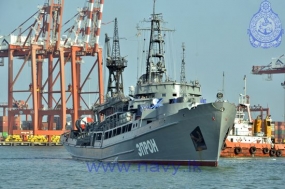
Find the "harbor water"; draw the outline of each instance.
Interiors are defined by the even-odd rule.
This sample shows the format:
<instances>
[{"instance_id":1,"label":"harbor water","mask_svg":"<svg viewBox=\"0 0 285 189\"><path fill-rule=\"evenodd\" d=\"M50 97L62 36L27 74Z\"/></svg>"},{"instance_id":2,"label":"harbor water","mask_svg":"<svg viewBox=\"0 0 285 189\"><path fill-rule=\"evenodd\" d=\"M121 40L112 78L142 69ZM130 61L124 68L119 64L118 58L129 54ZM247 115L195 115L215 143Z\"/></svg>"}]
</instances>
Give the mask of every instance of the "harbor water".
<instances>
[{"instance_id":1,"label":"harbor water","mask_svg":"<svg viewBox=\"0 0 285 189\"><path fill-rule=\"evenodd\" d=\"M43 147L31 146L23 147L14 146L10 147L0 147L0 188L67 188L71 189L80 188L140 188L174 188L187 188L253 188L285 188L285 181L284 172L285 168L285 158L247 158L239 159L221 158L218 167L209 167L187 166L180 167L176 165L163 166L161 165L147 165L114 163L110 164L105 163L80 161L72 159L62 146L57 146Z\"/></svg>"}]
</instances>

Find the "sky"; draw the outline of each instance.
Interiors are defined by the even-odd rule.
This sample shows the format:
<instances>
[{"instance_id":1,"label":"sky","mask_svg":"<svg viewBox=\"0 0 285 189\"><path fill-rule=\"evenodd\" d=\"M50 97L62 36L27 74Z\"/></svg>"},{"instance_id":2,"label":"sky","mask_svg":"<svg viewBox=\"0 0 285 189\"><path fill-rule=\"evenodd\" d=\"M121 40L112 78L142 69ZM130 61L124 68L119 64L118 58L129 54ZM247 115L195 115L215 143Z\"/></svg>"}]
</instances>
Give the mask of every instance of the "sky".
<instances>
[{"instance_id":1,"label":"sky","mask_svg":"<svg viewBox=\"0 0 285 189\"><path fill-rule=\"evenodd\" d=\"M221 90L224 82L224 99L235 104L238 103L239 94L244 93L244 75L246 75L246 94L250 96L250 105L260 105L265 108L269 107L273 121L284 121L285 95L285 89L280 85L285 79L285 74L274 74L271 81L267 81L267 75L253 75L251 71L253 65L260 66L269 64L272 58L282 56L285 51L285 37L283 33L281 44L277 47L264 49L260 47L256 48L250 44L248 32L250 22L252 18L258 11L263 0L175 0L156 0L156 13L163 13L163 18L167 23L166 28L175 29L170 42L172 50L165 51L172 54L174 63L170 62L166 64L171 65L169 69L172 78L179 81L182 49L180 45L185 44L186 80L199 80L202 87L202 95L209 102L216 100L216 93ZM108 23L101 26L100 44L104 49L104 37L105 33L112 37L114 28L112 20L118 19L119 34L121 38L120 45L121 56L126 56L129 65L124 72L124 79L125 93L128 93L128 87L136 84L137 76L139 44L141 40L137 36L136 26L144 19L148 19L153 9L153 0L105 0L104 5L102 23ZM0 35L4 36L10 33L29 17L37 11L37 6L43 4L44 0L11 0L7 1L0 1ZM78 7L84 7L86 0L65 0L63 23L69 19L75 14ZM282 30L285 26L285 14L284 10L285 0L269 0L272 9L278 16L282 25ZM7 59L5 59L5 66L0 68L1 89L7 89L8 74ZM2 90L0 94L0 102L7 102L7 90ZM97 88L96 77L91 75L91 88ZM89 61L95 61L91 58L87 58L84 65L88 71ZM25 75L26 79L30 79L30 75ZM257 117L257 113L253 113L253 118ZM92 96L91 102L96 98ZM71 21L70 26L75 22ZM87 85L85 90L89 90Z\"/></svg>"}]
</instances>

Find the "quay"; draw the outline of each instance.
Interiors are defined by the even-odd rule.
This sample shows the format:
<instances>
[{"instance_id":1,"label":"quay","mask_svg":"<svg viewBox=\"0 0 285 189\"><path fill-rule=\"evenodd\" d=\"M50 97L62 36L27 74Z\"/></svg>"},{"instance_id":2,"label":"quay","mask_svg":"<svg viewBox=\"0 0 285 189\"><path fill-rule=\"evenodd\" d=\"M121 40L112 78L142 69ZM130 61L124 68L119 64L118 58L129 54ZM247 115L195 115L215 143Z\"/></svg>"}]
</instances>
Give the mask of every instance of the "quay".
<instances>
[{"instance_id":1,"label":"quay","mask_svg":"<svg viewBox=\"0 0 285 189\"><path fill-rule=\"evenodd\" d=\"M0 144L0 146L62 146L62 144L61 143L49 142L7 142L1 141Z\"/></svg>"}]
</instances>

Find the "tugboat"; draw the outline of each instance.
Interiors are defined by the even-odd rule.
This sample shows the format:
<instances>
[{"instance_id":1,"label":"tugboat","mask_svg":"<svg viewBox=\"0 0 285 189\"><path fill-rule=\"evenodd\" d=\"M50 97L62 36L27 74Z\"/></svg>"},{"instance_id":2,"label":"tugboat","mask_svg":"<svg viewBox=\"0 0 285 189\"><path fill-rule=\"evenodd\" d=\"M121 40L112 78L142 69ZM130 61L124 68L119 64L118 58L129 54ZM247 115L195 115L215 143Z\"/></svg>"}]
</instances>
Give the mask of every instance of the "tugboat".
<instances>
[{"instance_id":1,"label":"tugboat","mask_svg":"<svg viewBox=\"0 0 285 189\"><path fill-rule=\"evenodd\" d=\"M236 116L233 127L230 131L221 153L221 157L274 157L272 156L280 157L284 154L285 146L284 144L274 144L271 137L271 130L272 122L271 115L267 115L263 121L261 115L258 115L254 122L251 117L249 96L246 93L246 76L244 79L245 81L244 94L240 94L239 100L239 104L237 107L237 111ZM264 133L262 130L262 125L264 125Z\"/></svg>"},{"instance_id":2,"label":"tugboat","mask_svg":"<svg viewBox=\"0 0 285 189\"><path fill-rule=\"evenodd\" d=\"M119 162L161 164L189 165L206 166L217 166L222 148L231 127L232 127L236 113L236 108L235 104L221 100L222 92L217 95L218 99L214 102L206 103L201 94L201 86L197 80L189 83L180 83L165 77L166 73L164 54L164 40L163 29L161 25L162 19L162 14L155 13L155 0L150 20L151 24L150 31L150 38L146 61L146 72L138 80L135 87L130 87L130 95L124 96L121 74L126 66L126 60L120 56L107 57L107 66L109 70L108 92L106 100L103 104L93 106L94 116L94 122L88 123L82 128L82 121L78 120L75 125L77 129L61 135L61 142L73 158L83 160L109 162ZM118 36L113 38L113 45L119 39Z\"/></svg>"}]
</instances>

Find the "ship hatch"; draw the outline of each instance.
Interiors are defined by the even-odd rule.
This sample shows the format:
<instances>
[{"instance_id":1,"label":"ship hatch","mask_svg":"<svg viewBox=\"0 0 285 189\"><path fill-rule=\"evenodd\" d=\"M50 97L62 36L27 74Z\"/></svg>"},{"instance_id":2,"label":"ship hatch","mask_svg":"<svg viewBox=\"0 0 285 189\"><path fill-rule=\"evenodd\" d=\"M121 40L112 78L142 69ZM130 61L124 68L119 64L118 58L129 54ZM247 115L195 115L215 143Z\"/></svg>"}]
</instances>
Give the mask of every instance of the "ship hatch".
<instances>
[{"instance_id":1,"label":"ship hatch","mask_svg":"<svg viewBox=\"0 0 285 189\"><path fill-rule=\"evenodd\" d=\"M197 126L190 134L190 138L191 138L193 143L196 150L196 151L200 151L208 149L207 148L205 141L199 126Z\"/></svg>"}]
</instances>

